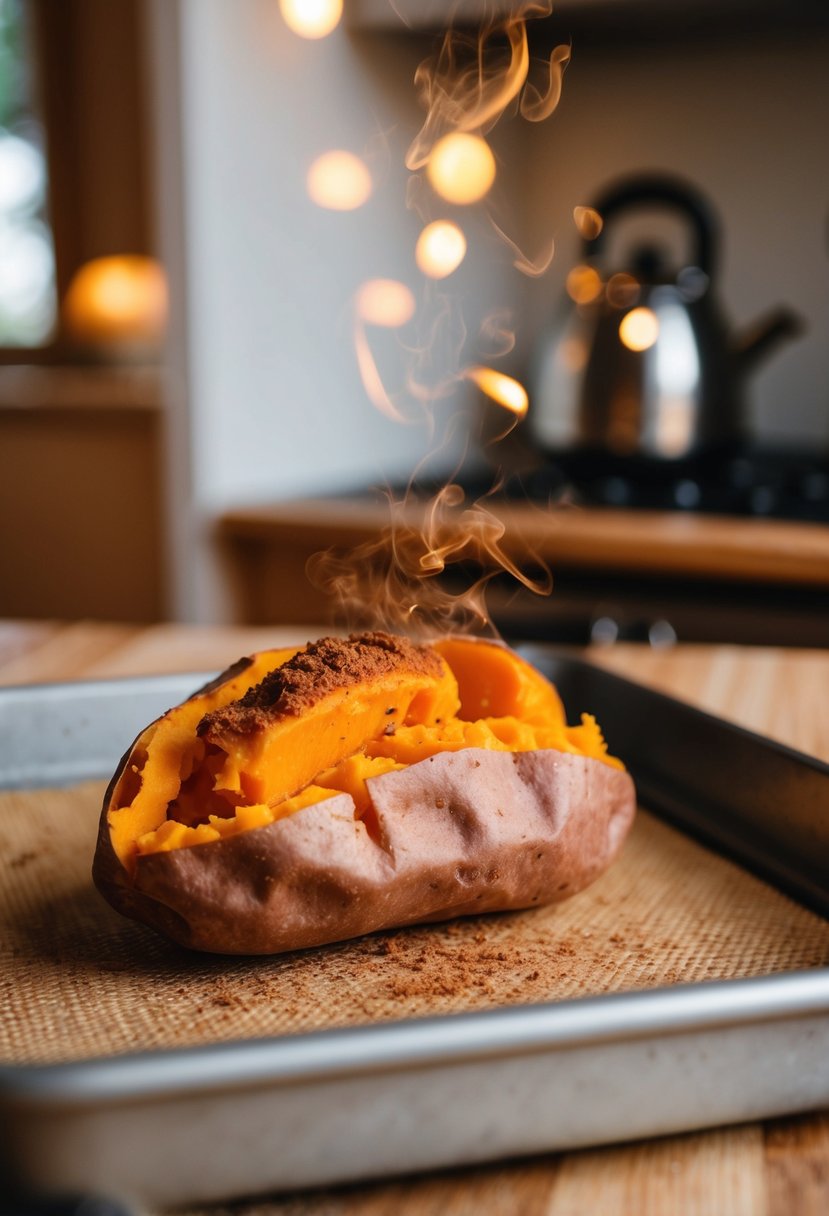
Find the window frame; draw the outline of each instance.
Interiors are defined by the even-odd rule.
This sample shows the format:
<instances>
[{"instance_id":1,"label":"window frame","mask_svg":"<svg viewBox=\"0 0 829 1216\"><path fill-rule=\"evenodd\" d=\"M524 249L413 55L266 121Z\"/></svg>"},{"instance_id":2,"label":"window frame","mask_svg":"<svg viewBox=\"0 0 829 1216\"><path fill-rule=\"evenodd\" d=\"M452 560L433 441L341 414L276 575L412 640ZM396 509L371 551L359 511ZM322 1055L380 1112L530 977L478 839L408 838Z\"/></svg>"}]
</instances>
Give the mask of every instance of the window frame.
<instances>
[{"instance_id":1,"label":"window frame","mask_svg":"<svg viewBox=\"0 0 829 1216\"><path fill-rule=\"evenodd\" d=\"M57 317L54 335L40 346L0 346L0 366L84 364L90 357L64 330L61 307L68 287L78 267L91 258L122 253L153 254L147 138L149 128L143 5L140 0L26 0L34 65L35 110L44 130L48 179L47 216L54 243Z\"/></svg>"}]
</instances>

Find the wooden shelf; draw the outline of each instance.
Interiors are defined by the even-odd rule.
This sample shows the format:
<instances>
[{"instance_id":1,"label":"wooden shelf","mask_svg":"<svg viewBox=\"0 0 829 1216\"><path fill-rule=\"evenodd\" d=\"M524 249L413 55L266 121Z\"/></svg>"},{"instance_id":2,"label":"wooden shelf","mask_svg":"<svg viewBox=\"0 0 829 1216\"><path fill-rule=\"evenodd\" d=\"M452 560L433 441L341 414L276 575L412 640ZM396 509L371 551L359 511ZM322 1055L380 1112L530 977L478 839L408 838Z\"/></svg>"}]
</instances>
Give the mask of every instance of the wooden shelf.
<instances>
[{"instance_id":1,"label":"wooden shelf","mask_svg":"<svg viewBox=\"0 0 829 1216\"><path fill-rule=\"evenodd\" d=\"M164 375L159 367L142 365L104 366L44 366L21 364L0 366L0 411L35 410L121 410L157 412L164 406Z\"/></svg>"}]
</instances>

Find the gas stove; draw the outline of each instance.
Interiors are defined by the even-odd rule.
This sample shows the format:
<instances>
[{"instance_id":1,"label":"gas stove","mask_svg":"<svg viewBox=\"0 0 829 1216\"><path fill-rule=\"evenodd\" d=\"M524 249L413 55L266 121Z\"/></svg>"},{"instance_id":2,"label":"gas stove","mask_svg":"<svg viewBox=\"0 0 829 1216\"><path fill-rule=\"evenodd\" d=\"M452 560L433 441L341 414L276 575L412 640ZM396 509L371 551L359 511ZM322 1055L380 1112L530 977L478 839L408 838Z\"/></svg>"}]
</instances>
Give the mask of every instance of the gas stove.
<instances>
[{"instance_id":1,"label":"gas stove","mask_svg":"<svg viewBox=\"0 0 829 1216\"><path fill-rule=\"evenodd\" d=\"M566 499L586 505L711 514L744 517L761 517L829 523L829 457L821 451L748 447L670 462L612 457L605 453L581 451L558 456L537 467L506 477L497 492L497 496L539 502ZM469 482L464 486L472 497L485 490L484 485Z\"/></svg>"}]
</instances>

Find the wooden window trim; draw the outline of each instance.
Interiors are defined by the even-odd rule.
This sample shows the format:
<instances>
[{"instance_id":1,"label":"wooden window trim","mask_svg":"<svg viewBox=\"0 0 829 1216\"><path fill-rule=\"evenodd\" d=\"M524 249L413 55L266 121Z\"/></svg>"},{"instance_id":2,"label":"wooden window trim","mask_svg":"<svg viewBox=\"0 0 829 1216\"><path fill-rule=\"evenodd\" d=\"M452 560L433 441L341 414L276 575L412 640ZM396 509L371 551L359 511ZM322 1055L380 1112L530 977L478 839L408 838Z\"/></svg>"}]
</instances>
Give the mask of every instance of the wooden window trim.
<instances>
[{"instance_id":1,"label":"wooden window trim","mask_svg":"<svg viewBox=\"0 0 829 1216\"><path fill-rule=\"evenodd\" d=\"M148 100L146 95L143 5L137 0L29 0L36 65L35 80L38 108L45 129L49 183L49 217L54 240L59 322L53 340L40 347L0 347L0 364L68 364L86 362L86 357L63 331L59 308L75 271L90 258L121 253L153 254L154 250L151 216L148 146Z\"/></svg>"}]
</instances>

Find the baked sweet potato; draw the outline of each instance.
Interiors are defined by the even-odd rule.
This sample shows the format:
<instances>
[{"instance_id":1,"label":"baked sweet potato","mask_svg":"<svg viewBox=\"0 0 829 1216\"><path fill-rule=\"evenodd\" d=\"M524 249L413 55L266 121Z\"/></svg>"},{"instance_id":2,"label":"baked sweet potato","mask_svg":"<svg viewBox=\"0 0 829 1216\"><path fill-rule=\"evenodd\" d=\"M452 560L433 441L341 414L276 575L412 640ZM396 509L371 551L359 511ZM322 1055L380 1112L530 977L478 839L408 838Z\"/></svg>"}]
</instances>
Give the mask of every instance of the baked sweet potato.
<instances>
[{"instance_id":1,"label":"baked sweet potato","mask_svg":"<svg viewBox=\"0 0 829 1216\"><path fill-rule=\"evenodd\" d=\"M114 907L190 947L221 953L265 954L319 945L386 928L489 911L531 907L562 899L586 886L613 860L631 824L635 803L633 784L619 761L608 755L599 727L588 714L578 726L568 726L556 689L533 668L501 644L450 637L424 647L385 633L365 633L345 639L325 638L298 651L268 651L243 660L142 731L121 762L105 794L93 871L95 884Z\"/></svg>"}]
</instances>

